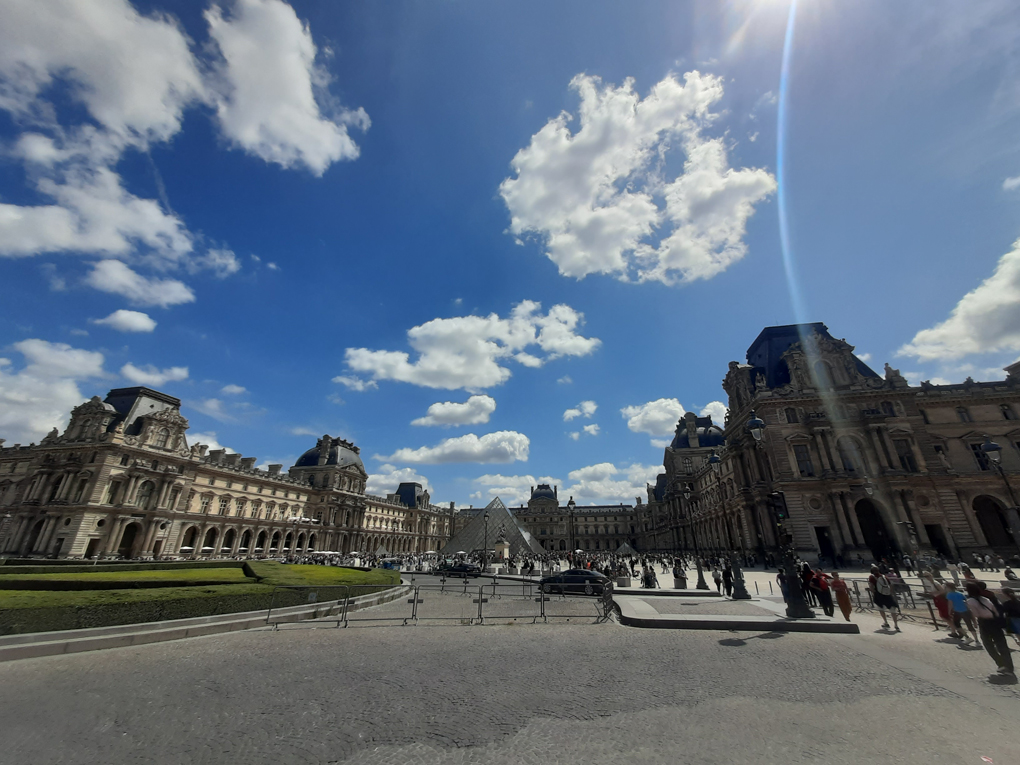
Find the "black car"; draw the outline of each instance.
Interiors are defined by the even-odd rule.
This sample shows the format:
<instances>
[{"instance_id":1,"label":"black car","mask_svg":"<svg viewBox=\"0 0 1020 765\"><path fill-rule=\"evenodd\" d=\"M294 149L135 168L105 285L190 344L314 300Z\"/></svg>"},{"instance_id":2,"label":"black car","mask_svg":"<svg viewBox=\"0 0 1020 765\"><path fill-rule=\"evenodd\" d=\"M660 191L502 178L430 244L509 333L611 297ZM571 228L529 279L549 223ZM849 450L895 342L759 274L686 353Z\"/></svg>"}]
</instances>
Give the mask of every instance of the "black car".
<instances>
[{"instance_id":1,"label":"black car","mask_svg":"<svg viewBox=\"0 0 1020 765\"><path fill-rule=\"evenodd\" d=\"M599 571L580 569L571 569L560 573L545 577L540 580L540 588L542 592L565 594L570 593L590 595L602 595L605 587L611 580Z\"/></svg>"},{"instance_id":2,"label":"black car","mask_svg":"<svg viewBox=\"0 0 1020 765\"><path fill-rule=\"evenodd\" d=\"M471 577L478 578L481 574L481 569L478 565L470 563L457 563L455 564L443 564L437 569L435 573L451 577L461 577L466 578Z\"/></svg>"}]
</instances>

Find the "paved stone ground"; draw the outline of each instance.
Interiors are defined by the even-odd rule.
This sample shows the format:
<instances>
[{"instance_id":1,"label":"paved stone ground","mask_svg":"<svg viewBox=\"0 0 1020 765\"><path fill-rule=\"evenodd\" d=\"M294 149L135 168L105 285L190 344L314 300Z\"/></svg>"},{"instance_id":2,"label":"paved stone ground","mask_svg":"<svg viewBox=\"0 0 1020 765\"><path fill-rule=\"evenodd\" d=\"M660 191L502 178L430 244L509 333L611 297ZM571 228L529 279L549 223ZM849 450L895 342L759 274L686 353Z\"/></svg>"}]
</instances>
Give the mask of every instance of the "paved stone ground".
<instances>
[{"instance_id":1,"label":"paved stone ground","mask_svg":"<svg viewBox=\"0 0 1020 765\"><path fill-rule=\"evenodd\" d=\"M898 635L826 636L800 634L633 630L615 624L563 623L528 626L462 626L453 622L434 622L438 626L261 630L139 647L0 664L0 765L55 765L59 763L335 763L352 764L569 763L760 763L764 764L981 763L981 755L1000 763L1015 763L1020 742L1020 705L1014 688L981 683L989 658L944 645L914 624ZM901 655L949 665L928 679L899 668ZM958 662L978 677L950 690Z\"/></svg>"}]
</instances>

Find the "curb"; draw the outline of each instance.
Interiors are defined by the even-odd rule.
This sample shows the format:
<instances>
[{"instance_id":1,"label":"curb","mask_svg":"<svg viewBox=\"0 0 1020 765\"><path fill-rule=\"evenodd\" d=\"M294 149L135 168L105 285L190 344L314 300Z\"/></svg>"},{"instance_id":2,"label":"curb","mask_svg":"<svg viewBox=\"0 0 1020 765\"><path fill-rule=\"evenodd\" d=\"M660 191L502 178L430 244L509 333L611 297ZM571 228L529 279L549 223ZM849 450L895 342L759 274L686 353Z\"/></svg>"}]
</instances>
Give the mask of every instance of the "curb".
<instances>
[{"instance_id":1,"label":"curb","mask_svg":"<svg viewBox=\"0 0 1020 765\"><path fill-rule=\"evenodd\" d=\"M639 616L631 604L624 600L616 600L619 621L622 625L639 628L732 631L797 632L830 634L860 634L860 628L856 623L830 620L826 617L818 617L808 620L751 616L723 615L690 615L674 614L651 616Z\"/></svg>"},{"instance_id":2,"label":"curb","mask_svg":"<svg viewBox=\"0 0 1020 765\"><path fill-rule=\"evenodd\" d=\"M292 606L272 610L272 620L268 609L185 619L85 629L11 635L0 638L0 662L154 643L264 627L268 625L326 617L341 601L328 601L311 605ZM405 586L396 586L389 589L351 599L348 610L359 610L392 601L407 594L412 588Z\"/></svg>"}]
</instances>

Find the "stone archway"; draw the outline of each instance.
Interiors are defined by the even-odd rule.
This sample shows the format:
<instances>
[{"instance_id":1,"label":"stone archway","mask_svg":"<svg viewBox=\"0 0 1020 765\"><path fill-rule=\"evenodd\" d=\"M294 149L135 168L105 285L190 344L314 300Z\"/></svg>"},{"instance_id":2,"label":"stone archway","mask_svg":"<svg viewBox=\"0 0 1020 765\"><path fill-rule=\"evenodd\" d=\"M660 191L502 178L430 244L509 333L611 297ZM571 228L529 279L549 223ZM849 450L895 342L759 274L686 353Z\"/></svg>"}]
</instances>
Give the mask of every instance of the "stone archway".
<instances>
[{"instance_id":1,"label":"stone archway","mask_svg":"<svg viewBox=\"0 0 1020 765\"><path fill-rule=\"evenodd\" d=\"M141 524L137 523L129 523L123 530L117 550L118 555L122 558L131 558L138 534L141 529Z\"/></svg>"},{"instance_id":2,"label":"stone archway","mask_svg":"<svg viewBox=\"0 0 1020 765\"><path fill-rule=\"evenodd\" d=\"M180 552L194 552L197 543L198 529L196 526L190 526L185 532L182 538L182 543L178 550Z\"/></svg>"},{"instance_id":3,"label":"stone archway","mask_svg":"<svg viewBox=\"0 0 1020 765\"><path fill-rule=\"evenodd\" d=\"M24 549L27 554L31 554L38 542L43 528L45 524L45 519L41 519L35 523L29 535Z\"/></svg>"},{"instance_id":4,"label":"stone archway","mask_svg":"<svg viewBox=\"0 0 1020 765\"><path fill-rule=\"evenodd\" d=\"M315 551L316 547L316 536L314 533L309 536L307 545L307 549L311 551Z\"/></svg>"},{"instance_id":5,"label":"stone archway","mask_svg":"<svg viewBox=\"0 0 1020 765\"><path fill-rule=\"evenodd\" d=\"M265 550L267 538L267 532L264 530L260 531L256 539L255 548L254 552L264 552Z\"/></svg>"},{"instance_id":6,"label":"stone archway","mask_svg":"<svg viewBox=\"0 0 1020 765\"><path fill-rule=\"evenodd\" d=\"M860 499L855 506L855 510L864 539L864 543L871 551L876 561L894 555L898 550L898 546L894 537L889 530L876 503L870 499Z\"/></svg>"},{"instance_id":7,"label":"stone archway","mask_svg":"<svg viewBox=\"0 0 1020 765\"><path fill-rule=\"evenodd\" d=\"M280 533L281 532L277 531L273 533L270 545L270 551L278 551L280 543Z\"/></svg>"},{"instance_id":8,"label":"stone archway","mask_svg":"<svg viewBox=\"0 0 1020 765\"><path fill-rule=\"evenodd\" d=\"M220 552L229 554L232 550L236 535L236 531L232 528L227 530L223 536Z\"/></svg>"},{"instance_id":9,"label":"stone archway","mask_svg":"<svg viewBox=\"0 0 1020 765\"><path fill-rule=\"evenodd\" d=\"M305 549L305 534L302 532L298 534L296 547L296 551L300 552Z\"/></svg>"},{"instance_id":10,"label":"stone archway","mask_svg":"<svg viewBox=\"0 0 1020 765\"><path fill-rule=\"evenodd\" d=\"M239 552L250 553L252 534L251 530L245 530L242 535L239 547Z\"/></svg>"},{"instance_id":11,"label":"stone archway","mask_svg":"<svg viewBox=\"0 0 1020 765\"><path fill-rule=\"evenodd\" d=\"M201 552L205 553L208 549L209 553L215 552L215 546L218 535L218 530L215 528L210 528L207 532L203 540Z\"/></svg>"},{"instance_id":12,"label":"stone archway","mask_svg":"<svg viewBox=\"0 0 1020 765\"><path fill-rule=\"evenodd\" d=\"M1005 513L1005 509L999 501L989 495L980 495L973 500L972 506L989 546L997 550L1015 551L1018 543L1010 532L1008 523Z\"/></svg>"}]
</instances>

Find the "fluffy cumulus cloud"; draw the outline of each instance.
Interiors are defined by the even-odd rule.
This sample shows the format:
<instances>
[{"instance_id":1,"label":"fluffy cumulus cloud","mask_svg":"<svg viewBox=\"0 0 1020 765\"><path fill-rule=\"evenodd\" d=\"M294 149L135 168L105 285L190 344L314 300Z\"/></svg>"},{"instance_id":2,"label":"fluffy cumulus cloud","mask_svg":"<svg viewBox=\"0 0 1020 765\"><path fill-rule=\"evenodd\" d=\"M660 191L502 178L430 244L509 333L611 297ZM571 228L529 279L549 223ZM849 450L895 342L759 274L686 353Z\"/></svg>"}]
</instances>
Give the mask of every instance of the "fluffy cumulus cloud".
<instances>
[{"instance_id":1,"label":"fluffy cumulus cloud","mask_svg":"<svg viewBox=\"0 0 1020 765\"><path fill-rule=\"evenodd\" d=\"M431 493L432 489L427 478L419 473L413 468L398 468L390 464L382 464L368 476L366 491L370 495L383 496L395 492L401 482L415 482L421 484L423 488Z\"/></svg>"},{"instance_id":2,"label":"fluffy cumulus cloud","mask_svg":"<svg viewBox=\"0 0 1020 765\"><path fill-rule=\"evenodd\" d=\"M90 323L107 326L121 332L153 332L157 324L153 319L143 312L120 309L101 319L94 319Z\"/></svg>"},{"instance_id":3,"label":"fluffy cumulus cloud","mask_svg":"<svg viewBox=\"0 0 1020 765\"><path fill-rule=\"evenodd\" d=\"M102 353L74 348L64 343L53 343L39 339L28 339L14 344L12 348L20 354L25 363L16 371L10 358L0 358L0 436L11 442L27 443L38 440L54 427L62 427L66 424L70 410L92 395L83 395L78 386L81 381L105 377L103 368L104 358Z\"/></svg>"},{"instance_id":4,"label":"fluffy cumulus cloud","mask_svg":"<svg viewBox=\"0 0 1020 765\"><path fill-rule=\"evenodd\" d=\"M618 467L612 463L606 462L580 468L570 472L566 483L553 477L541 477L537 479L531 475L516 475L486 474L474 480L488 498L498 496L508 505L526 503L530 496L530 488L540 483L558 486L558 493L562 503L572 496L580 506L587 504L633 504L636 497L641 497L644 502L646 496L645 483L654 483L655 477L662 470L661 466L635 464L624 467Z\"/></svg>"},{"instance_id":5,"label":"fluffy cumulus cloud","mask_svg":"<svg viewBox=\"0 0 1020 765\"><path fill-rule=\"evenodd\" d=\"M560 481L555 478L546 476L537 478L530 475L516 475L486 474L475 479L475 484L481 487L479 491L469 496L479 500L483 499L483 494L490 499L498 496L507 506L520 505L526 504L531 495L531 489L538 484L558 485Z\"/></svg>"},{"instance_id":6,"label":"fluffy cumulus cloud","mask_svg":"<svg viewBox=\"0 0 1020 765\"><path fill-rule=\"evenodd\" d=\"M611 274L625 281L659 281L669 284L711 278L745 255L744 233L755 205L776 190L775 178L764 169L730 168L724 139L706 137L702 132L716 118L709 110L723 95L722 79L692 71L681 82L671 75L655 85L643 100L638 95L630 78L618 87L603 84L599 78L582 74L570 81L581 99L577 132L570 132L574 116L565 112L550 120L511 161L515 176L504 180L499 190L511 214L510 231L518 237L536 236L562 275L581 278L593 273ZM685 158L682 172L671 181L663 177L663 160L674 147L682 148Z\"/></svg>"},{"instance_id":7,"label":"fluffy cumulus cloud","mask_svg":"<svg viewBox=\"0 0 1020 765\"><path fill-rule=\"evenodd\" d=\"M213 37L223 57L216 66L215 97L217 114L222 131L232 143L265 160L287 167L302 166L319 176L335 161L356 158L360 152L348 133L348 126L367 129L370 123L366 111L338 109L333 120L322 115L315 90L322 91L329 83L328 72L316 64L317 51L309 27L300 20L291 6L279 0L236 0L227 16L217 5L205 13Z\"/></svg>"},{"instance_id":8,"label":"fluffy cumulus cloud","mask_svg":"<svg viewBox=\"0 0 1020 765\"><path fill-rule=\"evenodd\" d=\"M600 431L600 426L594 422L593 424L585 425L582 430L587 434L592 436L596 436Z\"/></svg>"},{"instance_id":9,"label":"fluffy cumulus cloud","mask_svg":"<svg viewBox=\"0 0 1020 765\"><path fill-rule=\"evenodd\" d=\"M408 341L418 356L412 361L408 352L348 348L344 359L351 371L371 375L372 380L396 380L430 388L480 390L503 383L511 376L511 370L500 363L512 359L526 366L540 366L546 362L564 356L585 356L595 351L602 342L596 338L586 338L576 333L584 315L565 305L555 305L544 315L538 302L524 301L514 306L508 319L494 314L483 316L466 316L432 320L408 330Z\"/></svg>"},{"instance_id":10,"label":"fluffy cumulus cloud","mask_svg":"<svg viewBox=\"0 0 1020 765\"><path fill-rule=\"evenodd\" d=\"M597 404L593 401L588 400L582 402L576 407L565 410L563 416L563 421L569 421L579 417L590 418L594 415L597 409Z\"/></svg>"},{"instance_id":11,"label":"fluffy cumulus cloud","mask_svg":"<svg viewBox=\"0 0 1020 765\"><path fill-rule=\"evenodd\" d=\"M896 352L901 356L912 356L921 361L952 360L970 355L993 352L1020 352L1020 238L1010 251L1001 257L993 274L973 290L962 297L946 320L930 328L922 330Z\"/></svg>"},{"instance_id":12,"label":"fluffy cumulus cloud","mask_svg":"<svg viewBox=\"0 0 1020 765\"><path fill-rule=\"evenodd\" d=\"M388 456L376 456L376 458L388 462L411 464L480 463L511 463L517 461L527 461L529 453L530 441L528 437L521 433L513 431L499 431L480 436L469 434L444 440L435 446L415 449L403 448Z\"/></svg>"},{"instance_id":13,"label":"fluffy cumulus cloud","mask_svg":"<svg viewBox=\"0 0 1020 765\"><path fill-rule=\"evenodd\" d=\"M159 369L151 364L143 367L139 367L129 362L121 368L120 373L130 381L140 385L151 386L161 386L171 381L180 381L188 378L189 372L188 367L174 367Z\"/></svg>"},{"instance_id":14,"label":"fluffy cumulus cloud","mask_svg":"<svg viewBox=\"0 0 1020 765\"><path fill-rule=\"evenodd\" d=\"M674 431L677 423L686 411L676 398L661 398L640 405L628 406L621 409L621 414L627 421L627 426L632 432L649 434L655 436L671 435Z\"/></svg>"},{"instance_id":15,"label":"fluffy cumulus cloud","mask_svg":"<svg viewBox=\"0 0 1020 765\"><path fill-rule=\"evenodd\" d=\"M1002 186L1003 190L1008 191L1012 191L1020 188L1020 176L1016 176L1014 177L1007 177L1003 182Z\"/></svg>"},{"instance_id":16,"label":"fluffy cumulus cloud","mask_svg":"<svg viewBox=\"0 0 1020 765\"><path fill-rule=\"evenodd\" d=\"M247 392L246 388L242 386L234 384L228 384L221 389L221 393L228 395L239 395L243 394Z\"/></svg>"},{"instance_id":17,"label":"fluffy cumulus cloud","mask_svg":"<svg viewBox=\"0 0 1020 765\"><path fill-rule=\"evenodd\" d=\"M465 403L449 402L437 402L429 407L426 416L413 420L411 424L417 426L448 426L479 424L487 423L496 408L496 400L489 396L482 394L470 396Z\"/></svg>"},{"instance_id":18,"label":"fluffy cumulus cloud","mask_svg":"<svg viewBox=\"0 0 1020 765\"><path fill-rule=\"evenodd\" d=\"M149 278L141 275L120 260L102 260L95 264L85 280L87 284L102 291L123 296L131 303L139 305L165 307L195 301L195 293L180 280Z\"/></svg>"},{"instance_id":19,"label":"fluffy cumulus cloud","mask_svg":"<svg viewBox=\"0 0 1020 765\"><path fill-rule=\"evenodd\" d=\"M340 375L332 378L332 381L342 385L348 389L357 392L363 392L370 389L376 389L378 386L374 380L365 380L357 377Z\"/></svg>"},{"instance_id":20,"label":"fluffy cumulus cloud","mask_svg":"<svg viewBox=\"0 0 1020 765\"><path fill-rule=\"evenodd\" d=\"M700 416L711 416L714 423L722 427L725 422L725 418L728 408L725 403L718 401L712 401L700 410Z\"/></svg>"},{"instance_id":21,"label":"fluffy cumulus cloud","mask_svg":"<svg viewBox=\"0 0 1020 765\"><path fill-rule=\"evenodd\" d=\"M333 161L355 158L358 150L346 133L349 126L368 127L367 115L338 108L328 93L328 76L318 65L310 30L282 0L235 0L228 17L215 5L205 16L213 44L194 43L172 16L158 12L142 14L127 0L11 0L5 2L0 33L0 105L21 132L10 144L7 155L22 164L29 189L42 201L31 206L0 202L0 256L18 257L49 253L71 253L130 262L131 266L228 276L241 268L236 256L226 247L207 247L170 208L168 199L145 199L127 190L117 168L126 151L146 151L154 144L169 142L181 129L187 109L212 106L222 132L232 144L264 160L288 167L303 166L320 176ZM166 306L194 299L183 283L167 279L160 287L177 295L168 301L131 299L140 304ZM58 108L54 95L71 100L75 108ZM97 277L85 282L103 290ZM323 114L319 104L328 104L329 114Z\"/></svg>"}]
</instances>

